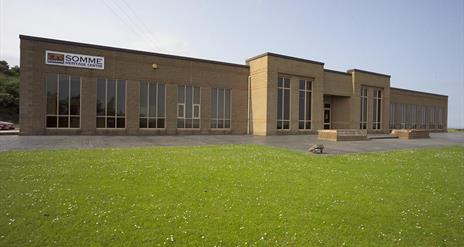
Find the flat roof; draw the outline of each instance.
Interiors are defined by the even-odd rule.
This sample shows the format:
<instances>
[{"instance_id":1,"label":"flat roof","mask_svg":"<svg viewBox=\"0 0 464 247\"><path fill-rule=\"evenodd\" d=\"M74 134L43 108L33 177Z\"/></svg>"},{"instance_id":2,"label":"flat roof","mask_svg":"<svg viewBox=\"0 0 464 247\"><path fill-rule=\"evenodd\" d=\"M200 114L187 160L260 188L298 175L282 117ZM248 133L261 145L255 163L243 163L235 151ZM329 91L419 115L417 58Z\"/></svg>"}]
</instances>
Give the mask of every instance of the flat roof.
<instances>
[{"instance_id":1,"label":"flat roof","mask_svg":"<svg viewBox=\"0 0 464 247\"><path fill-rule=\"evenodd\" d=\"M374 72L364 70L356 69L351 69L346 71L349 73L356 72L358 72L365 73L374 75L379 76L390 77L388 78L392 77L390 75Z\"/></svg>"},{"instance_id":2,"label":"flat roof","mask_svg":"<svg viewBox=\"0 0 464 247\"><path fill-rule=\"evenodd\" d=\"M279 54L275 53L267 52L250 58L246 60L247 64L248 62L265 56L271 56L276 57L293 60L303 62L311 63L320 65L324 65L324 63L316 61L306 59L295 57Z\"/></svg>"},{"instance_id":3,"label":"flat roof","mask_svg":"<svg viewBox=\"0 0 464 247\"><path fill-rule=\"evenodd\" d=\"M328 72L337 73L339 74L351 76L353 74L346 72L340 71L328 69L324 69L324 71Z\"/></svg>"},{"instance_id":4,"label":"flat roof","mask_svg":"<svg viewBox=\"0 0 464 247\"><path fill-rule=\"evenodd\" d=\"M390 89L403 91L413 93L426 94L434 96L444 97L448 97L448 95L444 95L432 93L419 91L406 89L393 87L390 87Z\"/></svg>"},{"instance_id":5,"label":"flat roof","mask_svg":"<svg viewBox=\"0 0 464 247\"><path fill-rule=\"evenodd\" d=\"M93 44L84 43L69 41L53 39L24 35L19 35L20 40L21 39L44 42L60 44L83 47L97 49L130 53L135 54L144 55L157 56L167 58L184 60L189 61L199 62L222 65L240 67L245 68L249 68L249 65L231 63L219 61L189 57L173 55L144 51L106 46Z\"/></svg>"}]
</instances>

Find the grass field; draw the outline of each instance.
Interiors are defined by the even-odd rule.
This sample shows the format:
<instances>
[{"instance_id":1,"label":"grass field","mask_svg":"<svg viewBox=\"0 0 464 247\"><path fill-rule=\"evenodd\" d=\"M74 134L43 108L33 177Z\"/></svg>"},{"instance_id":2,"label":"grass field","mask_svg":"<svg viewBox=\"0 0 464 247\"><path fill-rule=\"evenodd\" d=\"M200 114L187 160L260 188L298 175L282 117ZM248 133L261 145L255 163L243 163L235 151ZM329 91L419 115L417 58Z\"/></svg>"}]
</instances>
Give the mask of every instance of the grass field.
<instances>
[{"instance_id":1,"label":"grass field","mask_svg":"<svg viewBox=\"0 0 464 247\"><path fill-rule=\"evenodd\" d=\"M449 128L448 129L448 133L464 133L464 129Z\"/></svg>"},{"instance_id":2,"label":"grass field","mask_svg":"<svg viewBox=\"0 0 464 247\"><path fill-rule=\"evenodd\" d=\"M337 156L316 156L280 149L250 145L227 145L225 146L141 148L13 152L0 153L0 246L185 246L398 246L464 246L464 147L457 147Z\"/></svg>"}]
</instances>

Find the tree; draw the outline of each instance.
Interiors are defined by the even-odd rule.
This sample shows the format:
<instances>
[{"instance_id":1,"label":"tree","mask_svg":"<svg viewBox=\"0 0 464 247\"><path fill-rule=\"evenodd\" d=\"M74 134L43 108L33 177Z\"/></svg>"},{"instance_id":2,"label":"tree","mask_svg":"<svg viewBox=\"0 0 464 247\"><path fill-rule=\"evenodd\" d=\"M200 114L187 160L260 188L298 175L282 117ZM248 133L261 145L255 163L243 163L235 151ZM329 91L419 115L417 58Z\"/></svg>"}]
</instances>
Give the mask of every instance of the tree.
<instances>
[{"instance_id":1,"label":"tree","mask_svg":"<svg viewBox=\"0 0 464 247\"><path fill-rule=\"evenodd\" d=\"M3 60L1 60L0 63L0 73L7 73L5 72L9 71L9 66L7 62Z\"/></svg>"},{"instance_id":2,"label":"tree","mask_svg":"<svg viewBox=\"0 0 464 247\"><path fill-rule=\"evenodd\" d=\"M14 66L11 69L6 61L0 61L0 120L7 121L18 122L19 106L19 66Z\"/></svg>"}]
</instances>

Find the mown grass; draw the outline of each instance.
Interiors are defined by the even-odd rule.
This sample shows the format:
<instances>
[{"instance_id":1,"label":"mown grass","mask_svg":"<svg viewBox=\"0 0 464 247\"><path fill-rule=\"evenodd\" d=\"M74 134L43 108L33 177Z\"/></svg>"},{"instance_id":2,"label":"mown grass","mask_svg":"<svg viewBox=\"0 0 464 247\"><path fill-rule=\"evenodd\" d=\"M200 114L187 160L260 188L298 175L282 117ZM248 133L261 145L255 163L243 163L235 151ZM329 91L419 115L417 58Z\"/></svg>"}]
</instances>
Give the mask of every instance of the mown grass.
<instances>
[{"instance_id":1,"label":"mown grass","mask_svg":"<svg viewBox=\"0 0 464 247\"><path fill-rule=\"evenodd\" d=\"M464 129L449 128L448 129L448 133L464 133Z\"/></svg>"},{"instance_id":2,"label":"mown grass","mask_svg":"<svg viewBox=\"0 0 464 247\"><path fill-rule=\"evenodd\" d=\"M0 153L0 246L186 246L397 246L464 246L464 147L457 147L337 156L313 156L281 149L250 145L227 145L225 146L142 148L12 152Z\"/></svg>"}]
</instances>

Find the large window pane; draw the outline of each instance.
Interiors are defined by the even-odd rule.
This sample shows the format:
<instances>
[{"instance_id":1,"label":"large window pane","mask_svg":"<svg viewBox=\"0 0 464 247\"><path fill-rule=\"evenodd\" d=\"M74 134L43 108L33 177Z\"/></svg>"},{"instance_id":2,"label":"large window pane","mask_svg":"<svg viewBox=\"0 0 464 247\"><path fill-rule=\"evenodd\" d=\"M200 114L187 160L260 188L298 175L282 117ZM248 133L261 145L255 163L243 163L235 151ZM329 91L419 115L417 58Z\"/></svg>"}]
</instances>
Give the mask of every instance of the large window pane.
<instances>
[{"instance_id":1,"label":"large window pane","mask_svg":"<svg viewBox=\"0 0 464 247\"><path fill-rule=\"evenodd\" d=\"M125 97L126 93L125 92L126 86L126 82L123 80L118 80L117 83L117 115L120 116L125 116Z\"/></svg>"},{"instance_id":2,"label":"large window pane","mask_svg":"<svg viewBox=\"0 0 464 247\"><path fill-rule=\"evenodd\" d=\"M226 119L230 119L230 109L231 101L230 99L231 95L231 91L230 89L226 89L225 92L225 111L224 118ZM227 126L226 128L228 128Z\"/></svg>"},{"instance_id":3,"label":"large window pane","mask_svg":"<svg viewBox=\"0 0 464 247\"><path fill-rule=\"evenodd\" d=\"M200 89L201 88L197 87L192 88L194 89L194 102L192 103L196 104L200 104L200 98L201 92L200 94Z\"/></svg>"},{"instance_id":4,"label":"large window pane","mask_svg":"<svg viewBox=\"0 0 464 247\"><path fill-rule=\"evenodd\" d=\"M312 98L312 94L311 92L307 92L306 95L306 121L311 120L311 110L312 104L311 106Z\"/></svg>"},{"instance_id":5,"label":"large window pane","mask_svg":"<svg viewBox=\"0 0 464 247\"><path fill-rule=\"evenodd\" d=\"M224 102L225 96L224 89L219 89L218 96L218 118L223 119L224 119Z\"/></svg>"},{"instance_id":6,"label":"large window pane","mask_svg":"<svg viewBox=\"0 0 464 247\"><path fill-rule=\"evenodd\" d=\"M177 104L178 110L178 128L199 128L200 108L200 88L198 87L187 86L178 86L178 106ZM194 118L198 120L193 121Z\"/></svg>"},{"instance_id":7,"label":"large window pane","mask_svg":"<svg viewBox=\"0 0 464 247\"><path fill-rule=\"evenodd\" d=\"M149 86L149 117L156 117L157 107L157 88L156 84L152 83L150 83Z\"/></svg>"},{"instance_id":8,"label":"large window pane","mask_svg":"<svg viewBox=\"0 0 464 247\"><path fill-rule=\"evenodd\" d=\"M116 112L115 108L116 106L116 81L114 80L108 80L107 83L107 102L106 100L107 106L107 116L115 116Z\"/></svg>"},{"instance_id":9,"label":"large window pane","mask_svg":"<svg viewBox=\"0 0 464 247\"><path fill-rule=\"evenodd\" d=\"M79 128L80 124L80 117L70 117L70 128Z\"/></svg>"},{"instance_id":10,"label":"large window pane","mask_svg":"<svg viewBox=\"0 0 464 247\"><path fill-rule=\"evenodd\" d=\"M68 115L69 113L69 76L61 75L59 75L59 115ZM62 127L61 124L60 127Z\"/></svg>"},{"instance_id":11,"label":"large window pane","mask_svg":"<svg viewBox=\"0 0 464 247\"><path fill-rule=\"evenodd\" d=\"M305 91L299 91L299 119L300 121L304 121L305 119ZM302 129L301 127L300 129Z\"/></svg>"},{"instance_id":12,"label":"large window pane","mask_svg":"<svg viewBox=\"0 0 464 247\"><path fill-rule=\"evenodd\" d=\"M96 121L97 128L125 128L125 106L126 84L125 80L99 79L97 81L97 106L96 104L97 112L97 117Z\"/></svg>"},{"instance_id":13,"label":"large window pane","mask_svg":"<svg viewBox=\"0 0 464 247\"><path fill-rule=\"evenodd\" d=\"M80 115L80 78L78 77L72 76L71 79L71 94L70 111L70 115ZM74 124L76 123L74 122L73 122Z\"/></svg>"},{"instance_id":14,"label":"large window pane","mask_svg":"<svg viewBox=\"0 0 464 247\"><path fill-rule=\"evenodd\" d=\"M80 78L75 76L51 74L46 77L47 104L46 113L46 128L80 128Z\"/></svg>"},{"instance_id":15,"label":"large window pane","mask_svg":"<svg viewBox=\"0 0 464 247\"><path fill-rule=\"evenodd\" d=\"M50 115L57 115L57 75L48 75L47 78L47 114ZM55 126L56 128L56 122L55 124L54 128ZM53 126L48 126L51 127Z\"/></svg>"},{"instance_id":16,"label":"large window pane","mask_svg":"<svg viewBox=\"0 0 464 247\"><path fill-rule=\"evenodd\" d=\"M283 89L279 88L277 94L277 120L282 120L282 108L283 100L282 102L283 93Z\"/></svg>"},{"instance_id":17,"label":"large window pane","mask_svg":"<svg viewBox=\"0 0 464 247\"><path fill-rule=\"evenodd\" d=\"M278 80L277 97L277 119L278 123L277 125L277 129L289 129L290 111L290 78L281 77L280 76ZM282 123L280 122L285 121Z\"/></svg>"},{"instance_id":18,"label":"large window pane","mask_svg":"<svg viewBox=\"0 0 464 247\"><path fill-rule=\"evenodd\" d=\"M368 91L366 87L361 87L360 104L360 128L363 129L367 129L367 122L368 110L367 106L368 100Z\"/></svg>"},{"instance_id":19,"label":"large window pane","mask_svg":"<svg viewBox=\"0 0 464 247\"><path fill-rule=\"evenodd\" d=\"M104 117L97 117L96 122L97 122L96 125L97 128L105 128L106 126L106 118Z\"/></svg>"},{"instance_id":20,"label":"large window pane","mask_svg":"<svg viewBox=\"0 0 464 247\"><path fill-rule=\"evenodd\" d=\"M192 100L193 94L192 96L193 91L191 86L187 86L186 89L186 118L192 118Z\"/></svg>"},{"instance_id":21,"label":"large window pane","mask_svg":"<svg viewBox=\"0 0 464 247\"><path fill-rule=\"evenodd\" d=\"M104 79L98 79L97 82L97 116L105 116L106 114L106 80Z\"/></svg>"},{"instance_id":22,"label":"large window pane","mask_svg":"<svg viewBox=\"0 0 464 247\"><path fill-rule=\"evenodd\" d=\"M157 117L160 118L165 117L165 85L163 84L158 84L158 95L157 100L158 98L157 108L158 106ZM162 129L163 127L164 129L164 124L163 125ZM164 121L162 122L164 123Z\"/></svg>"},{"instance_id":23,"label":"large window pane","mask_svg":"<svg viewBox=\"0 0 464 247\"><path fill-rule=\"evenodd\" d=\"M290 91L289 89L285 89L284 92L284 120L289 120L290 118Z\"/></svg>"},{"instance_id":24,"label":"large window pane","mask_svg":"<svg viewBox=\"0 0 464 247\"><path fill-rule=\"evenodd\" d=\"M46 125L47 123L47 128L56 128L57 126L57 117L55 116L47 116L46 121L47 121Z\"/></svg>"},{"instance_id":25,"label":"large window pane","mask_svg":"<svg viewBox=\"0 0 464 247\"><path fill-rule=\"evenodd\" d=\"M185 86L178 86L178 90L177 95L178 97L177 102L180 103L185 103Z\"/></svg>"},{"instance_id":26,"label":"large window pane","mask_svg":"<svg viewBox=\"0 0 464 247\"><path fill-rule=\"evenodd\" d=\"M218 104L217 100L218 90L217 88L213 88L211 92L211 118L213 119L217 119L218 116L217 111Z\"/></svg>"},{"instance_id":27,"label":"large window pane","mask_svg":"<svg viewBox=\"0 0 464 247\"><path fill-rule=\"evenodd\" d=\"M59 116L58 119L58 127L61 128L67 128L69 127L68 123L69 117L67 116Z\"/></svg>"},{"instance_id":28,"label":"large window pane","mask_svg":"<svg viewBox=\"0 0 464 247\"><path fill-rule=\"evenodd\" d=\"M148 89L148 83L146 82L141 81L140 83L140 87L139 92L140 90L139 101L139 116L142 117L146 117L147 115L147 109ZM141 124L140 126L146 126L146 124L144 125Z\"/></svg>"},{"instance_id":29,"label":"large window pane","mask_svg":"<svg viewBox=\"0 0 464 247\"><path fill-rule=\"evenodd\" d=\"M310 129L311 127L311 88L312 86L311 81L307 80L300 80L299 83L299 129Z\"/></svg>"},{"instance_id":30,"label":"large window pane","mask_svg":"<svg viewBox=\"0 0 464 247\"><path fill-rule=\"evenodd\" d=\"M140 116L146 116L146 118L140 118L139 121L140 121L139 128L164 128L165 106L165 85L163 84L151 82L141 82L140 97L141 97L140 110L142 112L145 114Z\"/></svg>"},{"instance_id":31,"label":"large window pane","mask_svg":"<svg viewBox=\"0 0 464 247\"><path fill-rule=\"evenodd\" d=\"M230 101L231 93L230 89L222 89L214 88L212 91L212 111L211 128L230 128L230 108L231 104Z\"/></svg>"}]
</instances>

